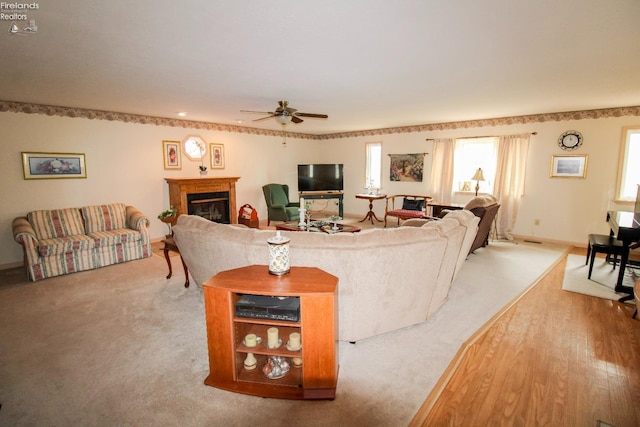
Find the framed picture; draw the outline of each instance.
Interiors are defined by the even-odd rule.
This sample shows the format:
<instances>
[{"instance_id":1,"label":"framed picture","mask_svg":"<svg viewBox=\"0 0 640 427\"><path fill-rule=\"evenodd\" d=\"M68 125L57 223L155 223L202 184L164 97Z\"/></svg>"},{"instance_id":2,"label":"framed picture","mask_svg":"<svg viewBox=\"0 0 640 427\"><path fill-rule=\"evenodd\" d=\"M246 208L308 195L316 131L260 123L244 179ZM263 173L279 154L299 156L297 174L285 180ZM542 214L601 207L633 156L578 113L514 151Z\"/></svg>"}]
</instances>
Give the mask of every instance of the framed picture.
<instances>
[{"instance_id":1,"label":"framed picture","mask_svg":"<svg viewBox=\"0 0 640 427\"><path fill-rule=\"evenodd\" d=\"M550 177L560 177L581 178L585 178L586 176L588 160L588 155L552 155Z\"/></svg>"},{"instance_id":2,"label":"framed picture","mask_svg":"<svg viewBox=\"0 0 640 427\"><path fill-rule=\"evenodd\" d=\"M225 165L224 158L224 144L218 144L210 143L211 163L211 169L224 169Z\"/></svg>"},{"instance_id":3,"label":"framed picture","mask_svg":"<svg viewBox=\"0 0 640 427\"><path fill-rule=\"evenodd\" d=\"M181 142L177 141L163 140L163 147L164 169L166 170L173 169L178 170L182 169L181 160Z\"/></svg>"},{"instance_id":4,"label":"framed picture","mask_svg":"<svg viewBox=\"0 0 640 427\"><path fill-rule=\"evenodd\" d=\"M86 178L85 154L81 153L60 153L38 152L22 152L22 156L24 179L49 179L72 178Z\"/></svg>"}]
</instances>

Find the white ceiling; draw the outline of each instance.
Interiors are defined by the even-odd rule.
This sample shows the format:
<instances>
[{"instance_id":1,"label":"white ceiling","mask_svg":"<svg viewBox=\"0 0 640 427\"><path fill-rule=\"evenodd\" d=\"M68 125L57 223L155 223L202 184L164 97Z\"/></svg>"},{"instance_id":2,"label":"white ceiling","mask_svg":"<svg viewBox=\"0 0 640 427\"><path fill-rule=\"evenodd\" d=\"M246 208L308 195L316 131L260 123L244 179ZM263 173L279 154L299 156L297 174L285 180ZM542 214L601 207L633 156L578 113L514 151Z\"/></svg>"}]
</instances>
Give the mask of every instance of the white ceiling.
<instances>
[{"instance_id":1,"label":"white ceiling","mask_svg":"<svg viewBox=\"0 0 640 427\"><path fill-rule=\"evenodd\" d=\"M329 114L329 119L310 119L287 127L292 132L319 134L509 116L640 105L640 1L636 0L402 0L273 0L269 1L173 0L60 0L38 3L39 9L26 13L38 26L37 34L9 35L10 21L0 21L0 100L84 108L174 118L179 110L188 112L186 119L236 125L280 129L275 119L253 123L260 115L243 113L239 110L273 111L282 98L302 112Z\"/></svg>"}]
</instances>

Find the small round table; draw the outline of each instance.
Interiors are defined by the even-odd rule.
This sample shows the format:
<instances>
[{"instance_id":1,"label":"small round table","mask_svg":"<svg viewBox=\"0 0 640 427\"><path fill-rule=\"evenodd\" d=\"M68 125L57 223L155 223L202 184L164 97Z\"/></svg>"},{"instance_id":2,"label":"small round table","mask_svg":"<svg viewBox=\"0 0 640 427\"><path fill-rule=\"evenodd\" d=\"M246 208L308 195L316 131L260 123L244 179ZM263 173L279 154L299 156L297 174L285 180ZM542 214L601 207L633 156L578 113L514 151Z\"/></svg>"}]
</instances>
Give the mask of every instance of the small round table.
<instances>
[{"instance_id":1,"label":"small round table","mask_svg":"<svg viewBox=\"0 0 640 427\"><path fill-rule=\"evenodd\" d=\"M385 199L387 196L384 194L357 194L354 196L358 199L364 199L369 201L369 210L363 219L358 222L365 222L368 218L371 222L371 224L374 224L374 217L377 222L382 222L382 220L378 219L375 214L373 210L373 200Z\"/></svg>"}]
</instances>

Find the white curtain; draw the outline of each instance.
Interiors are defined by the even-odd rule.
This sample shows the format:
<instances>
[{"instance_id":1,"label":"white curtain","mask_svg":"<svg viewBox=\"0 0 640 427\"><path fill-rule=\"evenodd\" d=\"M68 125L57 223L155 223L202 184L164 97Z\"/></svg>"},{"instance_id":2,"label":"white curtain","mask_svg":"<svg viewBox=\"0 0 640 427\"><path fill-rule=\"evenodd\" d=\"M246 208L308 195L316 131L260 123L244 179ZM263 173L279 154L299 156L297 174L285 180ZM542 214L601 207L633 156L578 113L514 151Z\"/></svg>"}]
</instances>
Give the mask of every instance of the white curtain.
<instances>
[{"instance_id":1,"label":"white curtain","mask_svg":"<svg viewBox=\"0 0 640 427\"><path fill-rule=\"evenodd\" d=\"M513 240L511 232L515 223L520 202L523 195L526 173L526 163L530 139L530 134L500 136L498 144L498 154L496 174L494 189L494 194L501 205L499 209L496 222L498 239Z\"/></svg>"},{"instance_id":2,"label":"white curtain","mask_svg":"<svg viewBox=\"0 0 640 427\"><path fill-rule=\"evenodd\" d=\"M443 138L439 139L434 139L433 148L431 179L431 190L430 194L436 202L447 203L451 202L453 181L454 172L453 170L454 166L453 162L454 154L454 138Z\"/></svg>"}]
</instances>

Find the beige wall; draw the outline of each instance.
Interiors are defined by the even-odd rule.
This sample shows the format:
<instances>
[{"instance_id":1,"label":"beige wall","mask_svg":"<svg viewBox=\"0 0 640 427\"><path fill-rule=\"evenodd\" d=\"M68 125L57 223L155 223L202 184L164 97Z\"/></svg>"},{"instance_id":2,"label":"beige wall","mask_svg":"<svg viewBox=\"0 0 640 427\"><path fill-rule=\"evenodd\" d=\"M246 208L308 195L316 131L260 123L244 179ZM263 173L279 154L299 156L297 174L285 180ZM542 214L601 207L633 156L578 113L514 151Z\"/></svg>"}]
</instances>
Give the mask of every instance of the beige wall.
<instances>
[{"instance_id":1,"label":"beige wall","mask_svg":"<svg viewBox=\"0 0 640 427\"><path fill-rule=\"evenodd\" d=\"M187 134L198 134L208 142L222 143L225 147L225 170L209 170L209 176L239 176L237 204L250 203L259 210L259 217L266 220L266 209L261 190L262 185L269 182L287 182L292 187L292 199L297 199L296 167L297 163L345 163L345 214L365 215L367 202L353 198L364 186L364 142L379 141L383 142L383 191L388 194L428 194L431 169L431 155L425 156L425 181L421 183L392 183L388 181L389 154L431 152L432 146L425 138L508 134L537 131L538 135L532 137L529 155L525 195L514 233L524 236L582 244L589 232L606 232L605 214L608 208L630 208L612 204L622 126L640 125L640 117L628 117L528 124L348 138L323 141L288 138L286 146L276 137L86 119L5 112L0 114L0 144L4 154L0 159L0 192L2 199L0 211L0 267L20 264L22 257L20 246L12 239L11 223L14 218L35 209L75 207L91 204L122 202L136 206L151 219L151 237L157 240L166 233L166 226L156 219L158 213L168 208L168 192L164 177L196 177L198 163L183 157L182 171L163 170L162 140L182 140ZM20 151L82 152L86 154L88 179L23 180ZM558 135L569 129L579 130L584 135L584 144L576 153L589 154L587 179L549 179L550 156L562 153L557 144ZM380 217L384 210L384 202L378 200L373 207ZM540 219L540 226L533 226L534 219Z\"/></svg>"}]
</instances>

